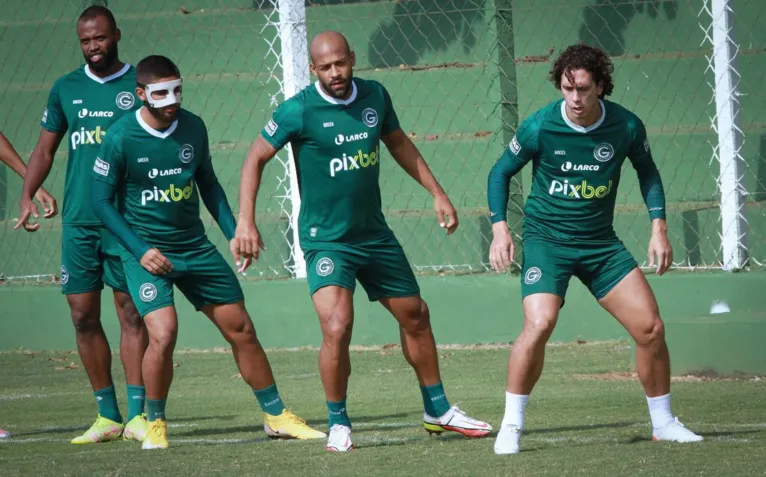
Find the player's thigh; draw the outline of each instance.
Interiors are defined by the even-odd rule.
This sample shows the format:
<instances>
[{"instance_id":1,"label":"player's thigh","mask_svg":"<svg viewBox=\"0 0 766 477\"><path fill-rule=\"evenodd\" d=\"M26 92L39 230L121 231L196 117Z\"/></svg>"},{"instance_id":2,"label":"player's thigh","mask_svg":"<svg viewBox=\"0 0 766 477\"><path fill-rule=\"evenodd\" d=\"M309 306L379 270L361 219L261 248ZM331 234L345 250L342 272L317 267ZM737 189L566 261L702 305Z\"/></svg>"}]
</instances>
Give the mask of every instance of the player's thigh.
<instances>
[{"instance_id":1,"label":"player's thigh","mask_svg":"<svg viewBox=\"0 0 766 477\"><path fill-rule=\"evenodd\" d=\"M576 273L581 282L588 288L593 296L599 301L603 298L632 271L638 267L637 262L621 241L616 240L601 244L584 245L580 247L580 261Z\"/></svg>"},{"instance_id":2,"label":"player's thigh","mask_svg":"<svg viewBox=\"0 0 766 477\"><path fill-rule=\"evenodd\" d=\"M244 300L243 291L234 271L215 246L210 243L200 249L181 253L176 261L183 263L183 271L175 281L176 285L198 312L209 305L220 305L237 303ZM168 257L170 261L174 262L173 258Z\"/></svg>"},{"instance_id":3,"label":"player's thigh","mask_svg":"<svg viewBox=\"0 0 766 477\"><path fill-rule=\"evenodd\" d=\"M394 237L364 245L367 262L359 271L357 278L365 290L370 301L376 301L382 298L395 298L416 297L420 294L420 289L411 266L400 244Z\"/></svg>"},{"instance_id":4,"label":"player's thigh","mask_svg":"<svg viewBox=\"0 0 766 477\"><path fill-rule=\"evenodd\" d=\"M574 273L578 258L576 250L572 246L535 238L523 239L521 284L522 300L526 301L528 297L539 294L555 295L561 299L561 306L563 306L571 277Z\"/></svg>"},{"instance_id":5,"label":"player's thigh","mask_svg":"<svg viewBox=\"0 0 766 477\"><path fill-rule=\"evenodd\" d=\"M351 337L354 319L353 298L354 290L336 285L328 285L320 288L311 296L313 304L319 320L320 326L323 336L327 339L341 341L349 341Z\"/></svg>"},{"instance_id":6,"label":"player's thigh","mask_svg":"<svg viewBox=\"0 0 766 477\"><path fill-rule=\"evenodd\" d=\"M661 335L664 330L657 302L651 287L640 269L636 267L620 280L599 302L601 306L621 323L632 337L638 341Z\"/></svg>"},{"instance_id":7,"label":"player's thigh","mask_svg":"<svg viewBox=\"0 0 766 477\"><path fill-rule=\"evenodd\" d=\"M125 274L128 291L137 310L140 316L144 318L149 314L160 309L174 306L173 285L173 278L166 276L154 275L148 271L133 257L123 257L123 269Z\"/></svg>"},{"instance_id":8,"label":"player's thigh","mask_svg":"<svg viewBox=\"0 0 766 477\"><path fill-rule=\"evenodd\" d=\"M365 258L356 250L350 247L344 250L310 250L305 253L305 257L307 269L307 280L309 287L309 292L312 297L320 290L325 287L334 286L348 290L353 294L355 289L358 270L363 265Z\"/></svg>"},{"instance_id":9,"label":"player's thigh","mask_svg":"<svg viewBox=\"0 0 766 477\"><path fill-rule=\"evenodd\" d=\"M103 275L102 258L100 254L100 235L98 227L91 227L64 225L62 232L61 285L63 294L68 295L82 294L102 290L103 286L102 275Z\"/></svg>"},{"instance_id":10,"label":"player's thigh","mask_svg":"<svg viewBox=\"0 0 766 477\"><path fill-rule=\"evenodd\" d=\"M129 294L127 283L120 254L120 246L115 237L106 228L100 228L100 253L102 262L103 276L103 282L114 290L123 293Z\"/></svg>"}]
</instances>

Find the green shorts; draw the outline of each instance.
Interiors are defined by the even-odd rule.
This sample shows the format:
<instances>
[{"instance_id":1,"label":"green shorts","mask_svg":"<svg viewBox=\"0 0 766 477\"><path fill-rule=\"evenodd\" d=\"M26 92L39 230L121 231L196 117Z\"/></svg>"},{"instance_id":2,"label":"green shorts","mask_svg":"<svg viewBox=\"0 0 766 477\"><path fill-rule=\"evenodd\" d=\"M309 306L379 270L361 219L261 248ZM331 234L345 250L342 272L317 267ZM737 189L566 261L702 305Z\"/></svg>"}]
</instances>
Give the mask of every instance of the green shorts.
<instances>
[{"instance_id":1,"label":"green shorts","mask_svg":"<svg viewBox=\"0 0 766 477\"><path fill-rule=\"evenodd\" d=\"M305 254L307 269L307 277L311 296L322 287L334 285L354 291L357 279L365 290L370 301L376 301L381 298L405 297L418 295L420 290L412 269L399 242L393 235L383 239L350 245L333 244L332 249L307 250Z\"/></svg>"},{"instance_id":2,"label":"green shorts","mask_svg":"<svg viewBox=\"0 0 766 477\"><path fill-rule=\"evenodd\" d=\"M586 286L597 300L601 299L629 273L637 267L637 263L619 239L606 242L565 244L534 237L523 240L523 257L521 281L522 298L537 293L550 293L565 298L570 278L574 275Z\"/></svg>"},{"instance_id":3,"label":"green shorts","mask_svg":"<svg viewBox=\"0 0 766 477\"><path fill-rule=\"evenodd\" d=\"M242 289L234 271L211 242L199 249L180 252L163 252L163 255L173 264L173 271L165 276L154 275L143 268L135 258L127 254L122 258L129 291L139 313L143 317L156 310L174 305L174 284L198 311L207 305L212 305L236 303L244 299Z\"/></svg>"},{"instance_id":4,"label":"green shorts","mask_svg":"<svg viewBox=\"0 0 766 477\"><path fill-rule=\"evenodd\" d=\"M102 290L105 284L114 289L127 293L128 289L120 257L119 245L117 241L106 228L99 226L78 226L64 224L62 230L61 288L64 295L85 293Z\"/></svg>"}]
</instances>

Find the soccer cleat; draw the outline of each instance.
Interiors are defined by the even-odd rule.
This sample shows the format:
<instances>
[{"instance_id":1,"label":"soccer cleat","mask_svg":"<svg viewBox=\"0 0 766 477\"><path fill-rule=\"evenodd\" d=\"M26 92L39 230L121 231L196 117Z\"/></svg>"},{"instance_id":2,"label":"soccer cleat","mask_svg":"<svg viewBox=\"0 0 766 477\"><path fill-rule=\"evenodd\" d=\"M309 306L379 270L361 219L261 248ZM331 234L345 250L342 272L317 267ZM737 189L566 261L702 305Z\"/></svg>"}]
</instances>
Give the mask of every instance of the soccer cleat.
<instances>
[{"instance_id":1,"label":"soccer cleat","mask_svg":"<svg viewBox=\"0 0 766 477\"><path fill-rule=\"evenodd\" d=\"M423 421L425 430L432 434L440 434L446 431L451 431L459 433L467 437L485 437L491 432L492 428L489 424L474 419L469 417L455 405L442 416L435 418L424 413Z\"/></svg>"},{"instance_id":2,"label":"soccer cleat","mask_svg":"<svg viewBox=\"0 0 766 477\"><path fill-rule=\"evenodd\" d=\"M515 454L520 452L520 445L519 445L521 434L521 430L518 426L511 424L501 424L500 430L498 433L494 446L494 451L496 455Z\"/></svg>"},{"instance_id":3,"label":"soccer cleat","mask_svg":"<svg viewBox=\"0 0 766 477\"><path fill-rule=\"evenodd\" d=\"M0 439L4 439L9 438L11 437L11 433L1 428L0 429Z\"/></svg>"},{"instance_id":4,"label":"soccer cleat","mask_svg":"<svg viewBox=\"0 0 766 477\"><path fill-rule=\"evenodd\" d=\"M91 427L81 435L71 440L71 444L87 444L107 442L117 440L119 439L123 431L124 425L98 415L97 419Z\"/></svg>"},{"instance_id":5,"label":"soccer cleat","mask_svg":"<svg viewBox=\"0 0 766 477\"><path fill-rule=\"evenodd\" d=\"M351 431L350 427L338 424L334 424L330 430L327 446L327 451L334 452L347 452L355 449L355 448L351 440Z\"/></svg>"},{"instance_id":6,"label":"soccer cleat","mask_svg":"<svg viewBox=\"0 0 766 477\"><path fill-rule=\"evenodd\" d=\"M147 435L148 431L149 425L146 419L146 414L141 414L136 416L127 423L123 431L123 440L133 440L143 442Z\"/></svg>"},{"instance_id":7,"label":"soccer cleat","mask_svg":"<svg viewBox=\"0 0 766 477\"><path fill-rule=\"evenodd\" d=\"M702 436L695 434L686 428L676 417L673 422L660 429L654 429L652 439L654 441L667 441L683 443L694 442L698 442L704 439Z\"/></svg>"},{"instance_id":8,"label":"soccer cleat","mask_svg":"<svg viewBox=\"0 0 766 477\"><path fill-rule=\"evenodd\" d=\"M146 450L155 449L165 449L169 447L169 443L167 435L167 422L163 419L158 419L148 423L148 430L145 438L142 444L142 449Z\"/></svg>"},{"instance_id":9,"label":"soccer cleat","mask_svg":"<svg viewBox=\"0 0 766 477\"><path fill-rule=\"evenodd\" d=\"M272 438L303 439L317 439L327 437L325 433L315 430L309 426L305 421L285 408L280 416L265 415L264 424L264 430L267 435Z\"/></svg>"}]
</instances>

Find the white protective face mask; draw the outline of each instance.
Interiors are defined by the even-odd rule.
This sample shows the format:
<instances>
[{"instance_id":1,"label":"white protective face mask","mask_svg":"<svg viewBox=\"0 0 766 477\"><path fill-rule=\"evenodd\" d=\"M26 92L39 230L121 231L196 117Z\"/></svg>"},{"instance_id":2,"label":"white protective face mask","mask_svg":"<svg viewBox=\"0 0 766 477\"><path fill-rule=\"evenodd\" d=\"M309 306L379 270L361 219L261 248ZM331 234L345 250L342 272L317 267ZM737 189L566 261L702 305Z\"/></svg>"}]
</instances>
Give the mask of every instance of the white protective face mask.
<instances>
[{"instance_id":1,"label":"white protective face mask","mask_svg":"<svg viewBox=\"0 0 766 477\"><path fill-rule=\"evenodd\" d=\"M180 91L176 96L175 91L177 87L182 86L182 79L175 80L158 83L150 84L145 87L146 96L147 98L146 102L153 108L159 108L169 106L175 104L181 104L182 94ZM152 97L152 92L165 92L166 90L167 94L164 98L157 100Z\"/></svg>"}]
</instances>

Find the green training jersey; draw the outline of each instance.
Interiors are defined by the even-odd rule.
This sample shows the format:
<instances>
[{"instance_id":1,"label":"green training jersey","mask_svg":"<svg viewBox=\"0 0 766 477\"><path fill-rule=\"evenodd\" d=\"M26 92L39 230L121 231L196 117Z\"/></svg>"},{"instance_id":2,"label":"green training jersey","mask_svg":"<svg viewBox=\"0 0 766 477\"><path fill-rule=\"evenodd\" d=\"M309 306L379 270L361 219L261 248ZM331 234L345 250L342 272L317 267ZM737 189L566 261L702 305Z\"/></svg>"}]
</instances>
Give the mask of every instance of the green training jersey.
<instances>
[{"instance_id":1,"label":"green training jersey","mask_svg":"<svg viewBox=\"0 0 766 477\"><path fill-rule=\"evenodd\" d=\"M337 244L351 244L385 237L392 233L385 220L382 210L379 182L381 153L380 138L400 128L389 94L383 86L375 81L353 78L351 96L346 100L333 99L323 91L318 82L306 88L279 106L260 134L277 150L290 143L295 158L301 202L298 222L301 247L305 250L332 247Z\"/></svg>"},{"instance_id":2,"label":"green training jersey","mask_svg":"<svg viewBox=\"0 0 766 477\"><path fill-rule=\"evenodd\" d=\"M141 117L140 110L121 119L112 126L92 167L92 178L117 186L117 209L137 235L151 246L163 251L175 251L193 249L205 244L207 239L204 225L200 217L199 197L196 183L217 182L212 165L206 126L201 118L184 109L180 109L178 117L167 130L161 131L151 128Z\"/></svg>"},{"instance_id":3,"label":"green training jersey","mask_svg":"<svg viewBox=\"0 0 766 477\"><path fill-rule=\"evenodd\" d=\"M92 73L86 65L58 79L51 89L41 125L47 131L61 134L68 133L68 158L65 179L62 218L64 224L73 225L99 225L100 221L94 215L90 201L90 171L108 130L116 121L125 115L141 107L135 96L136 81L135 76L135 67L126 64L120 71L106 78L100 78Z\"/></svg>"},{"instance_id":4,"label":"green training jersey","mask_svg":"<svg viewBox=\"0 0 766 477\"><path fill-rule=\"evenodd\" d=\"M599 120L587 128L576 125L567 118L564 100L558 100L541 109L522 123L496 168L502 169L505 165L511 176L529 162L533 163L532 185L525 206L524 234L560 240L610 240L616 237L613 227L616 193L624 160L629 158L638 174L643 195L651 218L665 218L664 195L658 171L653 161L644 125L637 116L618 104L605 100L601 101L602 114ZM505 220L505 205L493 199L493 171L490 175L490 207L491 221Z\"/></svg>"}]
</instances>

